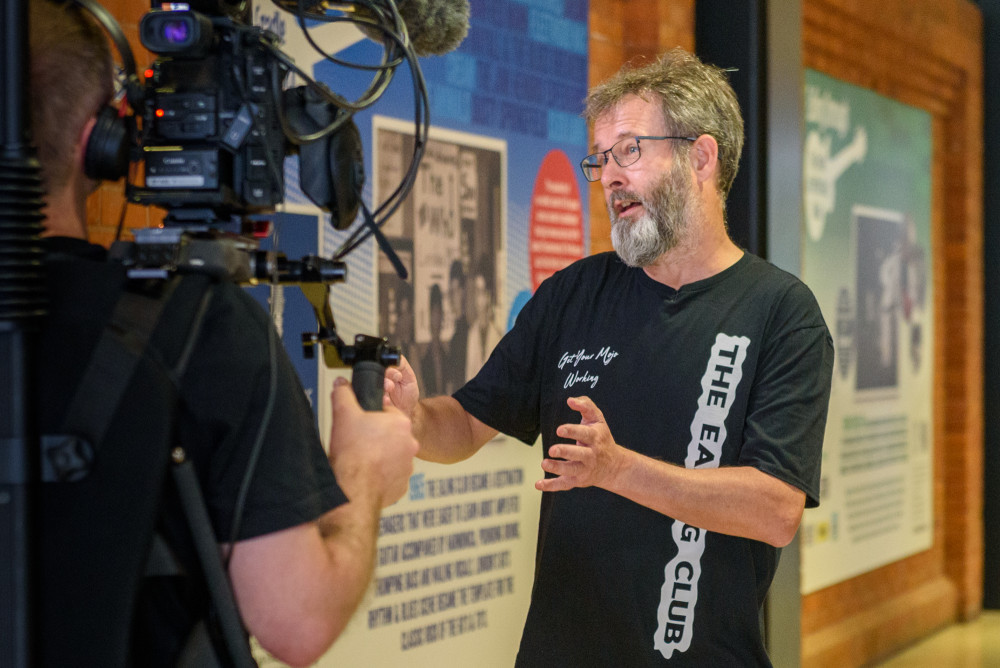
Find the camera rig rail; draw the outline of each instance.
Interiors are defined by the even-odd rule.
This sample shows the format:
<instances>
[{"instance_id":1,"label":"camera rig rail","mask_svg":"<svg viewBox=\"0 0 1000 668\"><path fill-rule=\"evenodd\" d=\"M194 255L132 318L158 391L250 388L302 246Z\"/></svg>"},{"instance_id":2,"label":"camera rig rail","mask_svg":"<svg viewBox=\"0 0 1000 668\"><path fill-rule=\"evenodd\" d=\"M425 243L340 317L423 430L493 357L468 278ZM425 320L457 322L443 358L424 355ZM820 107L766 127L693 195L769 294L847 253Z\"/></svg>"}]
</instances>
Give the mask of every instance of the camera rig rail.
<instances>
[{"instance_id":1,"label":"camera rig rail","mask_svg":"<svg viewBox=\"0 0 1000 668\"><path fill-rule=\"evenodd\" d=\"M308 255L298 260L289 259L283 253L259 250L252 236L221 232L217 227L206 225L199 227L190 225L183 227L146 228L134 231L135 242L114 242L108 256L124 265L129 280L164 280L176 273L199 273L245 285L277 284L298 286L312 307L317 323L317 331L302 333L303 356L314 359L316 346L322 346L324 363L330 368L352 368L352 385L360 403L366 410L379 410L382 406L384 369L399 363L401 353L386 337L357 334L352 345L345 342L338 333L329 300L329 286L346 280L347 268L343 261Z\"/></svg>"}]
</instances>

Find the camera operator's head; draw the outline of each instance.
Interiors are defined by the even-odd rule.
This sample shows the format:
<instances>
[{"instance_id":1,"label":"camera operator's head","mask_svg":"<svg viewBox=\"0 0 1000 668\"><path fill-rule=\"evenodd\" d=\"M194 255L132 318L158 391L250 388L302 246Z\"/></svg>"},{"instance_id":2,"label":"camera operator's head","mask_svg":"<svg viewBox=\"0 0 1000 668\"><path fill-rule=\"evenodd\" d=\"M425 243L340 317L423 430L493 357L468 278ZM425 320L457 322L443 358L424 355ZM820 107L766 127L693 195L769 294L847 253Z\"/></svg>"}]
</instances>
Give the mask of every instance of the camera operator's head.
<instances>
[{"instance_id":1,"label":"camera operator's head","mask_svg":"<svg viewBox=\"0 0 1000 668\"><path fill-rule=\"evenodd\" d=\"M52 232L56 226L66 226L59 233L85 237L85 202L95 183L84 174L84 156L88 139L96 121L96 115L113 96L113 75L111 51L103 31L88 14L74 3L45 0L30 0L29 28L30 88L29 104L33 140L37 148L46 191L47 231ZM65 218L77 218L70 222Z\"/></svg>"}]
</instances>

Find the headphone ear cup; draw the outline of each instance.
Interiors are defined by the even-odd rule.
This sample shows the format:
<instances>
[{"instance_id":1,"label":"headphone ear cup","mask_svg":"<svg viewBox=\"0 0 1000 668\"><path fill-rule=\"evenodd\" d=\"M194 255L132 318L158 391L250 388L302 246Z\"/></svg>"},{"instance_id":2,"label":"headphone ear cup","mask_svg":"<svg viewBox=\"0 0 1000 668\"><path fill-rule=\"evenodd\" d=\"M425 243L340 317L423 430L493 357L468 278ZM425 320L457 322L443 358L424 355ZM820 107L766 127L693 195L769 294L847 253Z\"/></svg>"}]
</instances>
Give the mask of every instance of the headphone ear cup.
<instances>
[{"instance_id":1,"label":"headphone ear cup","mask_svg":"<svg viewBox=\"0 0 1000 668\"><path fill-rule=\"evenodd\" d=\"M354 121L350 120L328 139L329 162L329 174L328 178L333 196L329 203L332 223L336 230L346 229L356 219L360 206L360 196L365 180L363 152L360 133Z\"/></svg>"},{"instance_id":2,"label":"headphone ear cup","mask_svg":"<svg viewBox=\"0 0 1000 668\"><path fill-rule=\"evenodd\" d=\"M97 180L117 181L127 174L129 162L128 132L125 120L119 117L118 110L110 106L106 106L98 113L96 122L91 132L85 152L84 161L84 170L88 177Z\"/></svg>"}]
</instances>

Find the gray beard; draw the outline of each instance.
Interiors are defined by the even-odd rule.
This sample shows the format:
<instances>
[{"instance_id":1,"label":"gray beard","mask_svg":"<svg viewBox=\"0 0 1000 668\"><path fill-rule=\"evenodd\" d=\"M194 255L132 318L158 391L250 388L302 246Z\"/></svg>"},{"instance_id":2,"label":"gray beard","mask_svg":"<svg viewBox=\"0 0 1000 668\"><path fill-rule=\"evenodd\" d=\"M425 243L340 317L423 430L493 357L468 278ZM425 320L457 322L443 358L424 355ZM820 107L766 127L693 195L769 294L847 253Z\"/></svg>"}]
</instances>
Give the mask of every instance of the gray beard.
<instances>
[{"instance_id":1,"label":"gray beard","mask_svg":"<svg viewBox=\"0 0 1000 668\"><path fill-rule=\"evenodd\" d=\"M613 247L622 261L628 266L638 268L650 266L666 252L678 246L688 228L688 216L695 213L696 201L691 195L691 178L685 166L675 160L670 172L666 173L654 187L648 197L642 197L636 192L617 192L612 195L608 207L611 224L611 238ZM645 210L641 217L633 221L628 221L617 216L614 209L615 202L623 199L638 201Z\"/></svg>"}]
</instances>

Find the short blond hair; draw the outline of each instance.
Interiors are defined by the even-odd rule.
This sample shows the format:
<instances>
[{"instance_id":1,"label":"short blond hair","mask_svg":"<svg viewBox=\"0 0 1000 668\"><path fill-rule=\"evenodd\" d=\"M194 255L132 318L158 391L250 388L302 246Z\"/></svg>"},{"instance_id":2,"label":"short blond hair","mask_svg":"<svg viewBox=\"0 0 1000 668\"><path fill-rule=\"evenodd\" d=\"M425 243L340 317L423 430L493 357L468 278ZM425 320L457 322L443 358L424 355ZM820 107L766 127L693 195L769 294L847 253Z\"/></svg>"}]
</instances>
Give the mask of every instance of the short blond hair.
<instances>
[{"instance_id":1,"label":"short blond hair","mask_svg":"<svg viewBox=\"0 0 1000 668\"><path fill-rule=\"evenodd\" d=\"M73 170L73 148L84 126L113 95L113 69L110 48L103 31L88 13L72 2L55 2L48 0L30 0L29 23L30 96L29 100L33 142L37 149L44 185L50 190L64 186Z\"/></svg>"}]
</instances>

